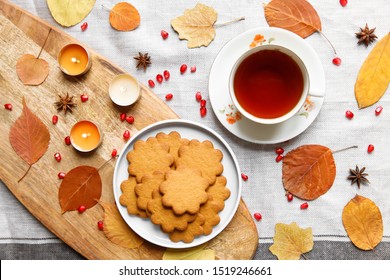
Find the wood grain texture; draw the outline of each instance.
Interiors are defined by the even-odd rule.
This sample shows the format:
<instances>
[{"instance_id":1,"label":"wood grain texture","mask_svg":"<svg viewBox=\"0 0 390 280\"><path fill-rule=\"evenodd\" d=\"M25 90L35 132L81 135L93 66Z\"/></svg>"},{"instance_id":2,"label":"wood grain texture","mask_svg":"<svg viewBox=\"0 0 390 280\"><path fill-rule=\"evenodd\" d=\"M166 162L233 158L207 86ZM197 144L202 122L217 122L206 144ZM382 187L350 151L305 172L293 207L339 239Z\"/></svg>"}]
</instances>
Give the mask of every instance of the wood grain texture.
<instances>
[{"instance_id":1,"label":"wood grain texture","mask_svg":"<svg viewBox=\"0 0 390 280\"><path fill-rule=\"evenodd\" d=\"M61 182L57 177L58 171L66 172L79 165L100 166L109 158L113 148L121 150L125 143L121 135L125 129L129 129L133 135L146 126L161 120L179 118L174 112L145 86L141 85L142 91L140 100L133 106L123 109L113 104L108 95L108 85L115 75L126 72L88 48L93 62L91 70L85 75L77 78L65 76L59 69L56 58L59 51L65 44L78 42L67 34L24 11L8 1L0 0L0 103L12 103L13 111L0 110L0 134L2 138L0 145L0 152L2 159L0 165L0 178L23 205L47 228L78 252L88 259L161 259L165 249L146 242L137 250L123 248L111 242L97 229L96 222L103 218L103 209L98 204L81 215L75 211L62 214L58 199L58 188ZM10 128L22 111L22 100L23 96L29 107L49 129L51 138L48 150L44 155L31 169L25 178L19 184L17 181L29 166L16 155L8 140ZM258 243L258 234L254 222L242 200L239 209L229 226L207 245L216 251L219 259L249 259L253 257ZM104 136L102 145L94 152L86 156L77 152L70 146L64 145L64 137L68 135L72 125L82 119L88 119L95 122L103 130ZM40 57L46 60L50 66L49 75L44 83L38 86L24 86L16 74L15 67L18 58L25 53L38 54L50 27L52 31ZM114 203L112 184L114 161L100 170L103 187L101 201ZM57 113L53 104L57 96L68 92L74 95L78 103L74 113L65 115L61 112ZM132 125L120 122L119 114L124 111L133 115L137 121ZM83 92L89 95L89 101L82 104L79 97ZM62 153L62 161L57 163L52 155L57 152ZM50 120L55 113L60 117L58 123L54 126Z\"/></svg>"}]
</instances>

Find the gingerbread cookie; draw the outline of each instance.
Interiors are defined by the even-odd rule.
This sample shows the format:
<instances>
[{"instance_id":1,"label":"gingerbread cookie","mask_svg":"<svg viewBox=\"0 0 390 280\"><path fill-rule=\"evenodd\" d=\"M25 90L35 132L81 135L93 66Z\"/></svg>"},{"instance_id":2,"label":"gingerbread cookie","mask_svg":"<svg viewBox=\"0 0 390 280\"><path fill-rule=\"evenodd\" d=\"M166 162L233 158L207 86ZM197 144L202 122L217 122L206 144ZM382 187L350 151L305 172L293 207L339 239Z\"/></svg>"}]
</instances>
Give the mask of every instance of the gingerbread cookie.
<instances>
[{"instance_id":1,"label":"gingerbread cookie","mask_svg":"<svg viewBox=\"0 0 390 280\"><path fill-rule=\"evenodd\" d=\"M137 205L137 197L134 190L137 184L135 177L130 176L128 179L122 182L120 187L122 192L121 197L120 195L119 201L121 205L127 207L128 214L135 215L139 216L146 219L147 215L145 211L139 209Z\"/></svg>"},{"instance_id":2,"label":"gingerbread cookie","mask_svg":"<svg viewBox=\"0 0 390 280\"><path fill-rule=\"evenodd\" d=\"M182 241L186 243L189 243L193 241L195 237L203 234L203 229L202 225L204 224L206 220L204 216L202 214L198 214L196 218L193 222L189 223L187 228L183 231L174 230L174 231L169 234L169 238L174 242L177 242Z\"/></svg>"},{"instance_id":3,"label":"gingerbread cookie","mask_svg":"<svg viewBox=\"0 0 390 280\"><path fill-rule=\"evenodd\" d=\"M213 198L209 197L208 201L204 204L201 206L200 210L199 215L203 215L205 219L205 223L202 226L204 235L207 235L211 233L215 225L219 224L220 220L218 213L220 210L220 206L214 203Z\"/></svg>"},{"instance_id":4,"label":"gingerbread cookie","mask_svg":"<svg viewBox=\"0 0 390 280\"><path fill-rule=\"evenodd\" d=\"M143 210L147 210L147 204L150 199L152 199L152 194L154 190L159 190L159 187L161 183L165 180L165 174L160 171L156 171L152 174L147 174L142 177L141 183L137 184L135 188L135 192L137 196L137 205L139 209Z\"/></svg>"},{"instance_id":5,"label":"gingerbread cookie","mask_svg":"<svg viewBox=\"0 0 390 280\"><path fill-rule=\"evenodd\" d=\"M229 189L226 186L227 182L226 177L222 176L218 176L216 179L216 182L207 189L207 193L213 198L213 203L217 205L220 209L217 211L221 211L224 207L224 201L229 198L231 193Z\"/></svg>"},{"instance_id":6,"label":"gingerbread cookie","mask_svg":"<svg viewBox=\"0 0 390 280\"><path fill-rule=\"evenodd\" d=\"M188 145L190 141L189 140L185 138L181 138L181 136L177 131L173 131L168 134L161 132L156 135L156 139L161 143L163 143L168 144L170 148L169 153L173 156L175 161L177 160L178 156L178 152L179 148L183 145Z\"/></svg>"}]
</instances>

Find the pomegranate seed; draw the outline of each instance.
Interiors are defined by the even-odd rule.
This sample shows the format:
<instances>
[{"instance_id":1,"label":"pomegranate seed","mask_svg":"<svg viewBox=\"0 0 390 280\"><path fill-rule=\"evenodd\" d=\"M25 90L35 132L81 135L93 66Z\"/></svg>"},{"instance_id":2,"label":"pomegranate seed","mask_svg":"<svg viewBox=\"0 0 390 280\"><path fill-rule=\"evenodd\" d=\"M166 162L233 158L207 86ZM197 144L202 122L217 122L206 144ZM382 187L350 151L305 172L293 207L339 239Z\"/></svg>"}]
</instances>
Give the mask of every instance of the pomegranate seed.
<instances>
[{"instance_id":1,"label":"pomegranate seed","mask_svg":"<svg viewBox=\"0 0 390 280\"><path fill-rule=\"evenodd\" d=\"M60 179L64 179L66 174L67 173L61 172L58 173L58 178Z\"/></svg>"},{"instance_id":2,"label":"pomegranate seed","mask_svg":"<svg viewBox=\"0 0 390 280\"><path fill-rule=\"evenodd\" d=\"M117 155L117 150L115 149L113 149L111 154L112 158L115 158Z\"/></svg>"},{"instance_id":3,"label":"pomegranate seed","mask_svg":"<svg viewBox=\"0 0 390 280\"><path fill-rule=\"evenodd\" d=\"M170 77L170 72L167 70L166 69L163 73L165 81L166 79L167 81Z\"/></svg>"},{"instance_id":4,"label":"pomegranate seed","mask_svg":"<svg viewBox=\"0 0 390 280\"><path fill-rule=\"evenodd\" d=\"M58 116L57 115L53 115L52 118L52 122L54 125L57 124L58 120Z\"/></svg>"},{"instance_id":5,"label":"pomegranate seed","mask_svg":"<svg viewBox=\"0 0 390 280\"><path fill-rule=\"evenodd\" d=\"M125 132L123 134L124 139L127 140L130 138L130 131L129 130L125 130Z\"/></svg>"},{"instance_id":6,"label":"pomegranate seed","mask_svg":"<svg viewBox=\"0 0 390 280\"><path fill-rule=\"evenodd\" d=\"M156 78L157 82L161 84L163 80L163 76L161 74L157 74L159 75L156 75Z\"/></svg>"},{"instance_id":7,"label":"pomegranate seed","mask_svg":"<svg viewBox=\"0 0 390 280\"><path fill-rule=\"evenodd\" d=\"M202 100L202 96L200 91L198 91L197 93L196 91L195 97L197 101L201 101Z\"/></svg>"},{"instance_id":8,"label":"pomegranate seed","mask_svg":"<svg viewBox=\"0 0 390 280\"><path fill-rule=\"evenodd\" d=\"M121 113L120 115L120 119L122 122L125 121L127 116L126 117L126 113Z\"/></svg>"},{"instance_id":9,"label":"pomegranate seed","mask_svg":"<svg viewBox=\"0 0 390 280\"><path fill-rule=\"evenodd\" d=\"M185 73L187 69L187 65L186 64L182 64L180 68L180 71L183 75L184 71Z\"/></svg>"},{"instance_id":10,"label":"pomegranate seed","mask_svg":"<svg viewBox=\"0 0 390 280\"><path fill-rule=\"evenodd\" d=\"M133 124L134 122L134 117L132 116L128 116L127 115L126 120L129 124Z\"/></svg>"},{"instance_id":11,"label":"pomegranate seed","mask_svg":"<svg viewBox=\"0 0 390 280\"><path fill-rule=\"evenodd\" d=\"M200 109L200 113L201 117L205 117L207 113L207 111L206 107L201 107Z\"/></svg>"},{"instance_id":12,"label":"pomegranate seed","mask_svg":"<svg viewBox=\"0 0 390 280\"><path fill-rule=\"evenodd\" d=\"M154 88L155 86L155 84L153 80L148 80L148 83L151 88Z\"/></svg>"},{"instance_id":13,"label":"pomegranate seed","mask_svg":"<svg viewBox=\"0 0 390 280\"><path fill-rule=\"evenodd\" d=\"M340 0L339 2L342 7L345 7L347 5L348 1L346 0Z\"/></svg>"},{"instance_id":14,"label":"pomegranate seed","mask_svg":"<svg viewBox=\"0 0 390 280\"><path fill-rule=\"evenodd\" d=\"M375 113L378 117L379 113L380 115L383 109L383 107L382 106L378 106L375 110Z\"/></svg>"},{"instance_id":15,"label":"pomegranate seed","mask_svg":"<svg viewBox=\"0 0 390 280\"><path fill-rule=\"evenodd\" d=\"M61 153L56 153L55 152L54 157L57 162L60 162L62 158L60 154Z\"/></svg>"},{"instance_id":16,"label":"pomegranate seed","mask_svg":"<svg viewBox=\"0 0 390 280\"><path fill-rule=\"evenodd\" d=\"M339 66L341 63L341 59L339 57L335 57L335 59L334 57L332 61L334 65Z\"/></svg>"},{"instance_id":17,"label":"pomegranate seed","mask_svg":"<svg viewBox=\"0 0 390 280\"><path fill-rule=\"evenodd\" d=\"M241 176L244 181L247 181L248 180L248 176L246 174L242 173L241 172Z\"/></svg>"},{"instance_id":18,"label":"pomegranate seed","mask_svg":"<svg viewBox=\"0 0 390 280\"><path fill-rule=\"evenodd\" d=\"M372 153L374 150L375 149L374 145L370 144L369 143L367 150L368 153Z\"/></svg>"},{"instance_id":19,"label":"pomegranate seed","mask_svg":"<svg viewBox=\"0 0 390 280\"><path fill-rule=\"evenodd\" d=\"M201 99L200 101L200 105L201 107L205 107L206 105L206 100L205 99Z\"/></svg>"},{"instance_id":20,"label":"pomegranate seed","mask_svg":"<svg viewBox=\"0 0 390 280\"><path fill-rule=\"evenodd\" d=\"M166 93L165 99L167 100L171 100L173 98L173 94L171 93L167 94Z\"/></svg>"},{"instance_id":21,"label":"pomegranate seed","mask_svg":"<svg viewBox=\"0 0 390 280\"><path fill-rule=\"evenodd\" d=\"M262 219L262 215L259 213L254 213L254 218L258 221L260 221Z\"/></svg>"},{"instance_id":22,"label":"pomegranate seed","mask_svg":"<svg viewBox=\"0 0 390 280\"><path fill-rule=\"evenodd\" d=\"M89 98L87 94L83 93L80 97L81 97L81 101L84 102L88 101Z\"/></svg>"},{"instance_id":23,"label":"pomegranate seed","mask_svg":"<svg viewBox=\"0 0 390 280\"><path fill-rule=\"evenodd\" d=\"M66 136L64 140L66 145L70 145L71 143L70 136Z\"/></svg>"},{"instance_id":24,"label":"pomegranate seed","mask_svg":"<svg viewBox=\"0 0 390 280\"><path fill-rule=\"evenodd\" d=\"M88 24L89 23L85 22L81 25L81 30L84 31L88 28Z\"/></svg>"},{"instance_id":25,"label":"pomegranate seed","mask_svg":"<svg viewBox=\"0 0 390 280\"><path fill-rule=\"evenodd\" d=\"M6 103L8 104L4 104L4 108L10 111L12 111L12 104Z\"/></svg>"},{"instance_id":26,"label":"pomegranate seed","mask_svg":"<svg viewBox=\"0 0 390 280\"><path fill-rule=\"evenodd\" d=\"M287 195L287 199L290 203L293 199L293 195L291 193L287 193L286 197Z\"/></svg>"},{"instance_id":27,"label":"pomegranate seed","mask_svg":"<svg viewBox=\"0 0 390 280\"><path fill-rule=\"evenodd\" d=\"M87 208L83 205L82 205L80 206L79 206L77 210L78 210L79 213L81 213L85 212Z\"/></svg>"},{"instance_id":28,"label":"pomegranate seed","mask_svg":"<svg viewBox=\"0 0 390 280\"><path fill-rule=\"evenodd\" d=\"M282 148L276 148L275 150L276 154L280 155L284 153L284 149Z\"/></svg>"},{"instance_id":29,"label":"pomegranate seed","mask_svg":"<svg viewBox=\"0 0 390 280\"><path fill-rule=\"evenodd\" d=\"M276 159L276 162L281 162L279 161L283 160L284 156L281 154L280 154L276 157L275 161Z\"/></svg>"},{"instance_id":30,"label":"pomegranate seed","mask_svg":"<svg viewBox=\"0 0 390 280\"><path fill-rule=\"evenodd\" d=\"M304 203L300 205L300 209L302 209L303 210L308 208L309 206L307 202Z\"/></svg>"},{"instance_id":31,"label":"pomegranate seed","mask_svg":"<svg viewBox=\"0 0 390 280\"><path fill-rule=\"evenodd\" d=\"M98 229L102 231L104 229L104 225L103 220L102 222L101 220L97 222L97 225Z\"/></svg>"},{"instance_id":32,"label":"pomegranate seed","mask_svg":"<svg viewBox=\"0 0 390 280\"><path fill-rule=\"evenodd\" d=\"M161 35L164 40L168 38L169 34L167 31L163 30L161 30Z\"/></svg>"},{"instance_id":33,"label":"pomegranate seed","mask_svg":"<svg viewBox=\"0 0 390 280\"><path fill-rule=\"evenodd\" d=\"M192 66L190 69L190 70L192 73L196 72L197 68L196 70L196 66Z\"/></svg>"},{"instance_id":34,"label":"pomegranate seed","mask_svg":"<svg viewBox=\"0 0 390 280\"><path fill-rule=\"evenodd\" d=\"M354 114L349 110L347 110L345 114L345 115L348 119L352 119L354 116Z\"/></svg>"}]
</instances>

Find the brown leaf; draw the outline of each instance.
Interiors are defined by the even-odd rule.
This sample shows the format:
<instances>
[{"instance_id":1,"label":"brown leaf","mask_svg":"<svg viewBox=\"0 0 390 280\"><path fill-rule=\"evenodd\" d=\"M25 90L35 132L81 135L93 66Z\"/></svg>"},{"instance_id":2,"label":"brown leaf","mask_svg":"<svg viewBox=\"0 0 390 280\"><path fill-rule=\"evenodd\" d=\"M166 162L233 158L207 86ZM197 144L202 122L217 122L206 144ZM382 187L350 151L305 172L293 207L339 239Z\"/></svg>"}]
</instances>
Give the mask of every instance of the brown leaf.
<instances>
[{"instance_id":1,"label":"brown leaf","mask_svg":"<svg viewBox=\"0 0 390 280\"><path fill-rule=\"evenodd\" d=\"M270 27L277 27L285 29L295 33L303 38L305 38L317 31L321 31L321 22L319 17L316 11L310 3L305 0L273 0L264 6L265 17Z\"/></svg>"},{"instance_id":2,"label":"brown leaf","mask_svg":"<svg viewBox=\"0 0 390 280\"><path fill-rule=\"evenodd\" d=\"M383 224L381 212L377 205L369 199L362 196L357 195L351 200L350 200L343 210L342 219L344 227L349 237L355 246L363 250L372 250L381 242L383 235Z\"/></svg>"},{"instance_id":3,"label":"brown leaf","mask_svg":"<svg viewBox=\"0 0 390 280\"><path fill-rule=\"evenodd\" d=\"M390 82L390 33L389 33L377 43L364 62L359 72L355 85L355 95L359 108L364 108L372 105L379 101L386 91Z\"/></svg>"},{"instance_id":4,"label":"brown leaf","mask_svg":"<svg viewBox=\"0 0 390 280\"><path fill-rule=\"evenodd\" d=\"M115 29L119 31L130 31L135 29L139 26L140 22L140 15L138 11L134 6L129 3L125 2L120 2L113 7L110 12L109 19L111 26Z\"/></svg>"},{"instance_id":5,"label":"brown leaf","mask_svg":"<svg viewBox=\"0 0 390 280\"><path fill-rule=\"evenodd\" d=\"M50 134L48 129L45 125L35 114L31 112L26 103L24 97L22 101L23 105L23 110L21 116L17 119L13 125L10 130L9 137L10 143L15 151L25 162L29 164L29 168L23 176L19 181L21 181L27 173L33 164L37 162L44 154L47 150L49 145L50 139Z\"/></svg>"},{"instance_id":6,"label":"brown leaf","mask_svg":"<svg viewBox=\"0 0 390 280\"><path fill-rule=\"evenodd\" d=\"M336 174L336 168L332 152L329 148L319 145L303 145L289 152L283 159L282 176L283 185L288 192L302 199L309 200L314 200L328 191L333 184Z\"/></svg>"},{"instance_id":7,"label":"brown leaf","mask_svg":"<svg viewBox=\"0 0 390 280\"><path fill-rule=\"evenodd\" d=\"M312 250L314 244L313 241L312 228L301 229L295 222L289 225L280 223L276 224L275 229L274 244L270 246L269 250L280 260L299 260L301 255Z\"/></svg>"},{"instance_id":8,"label":"brown leaf","mask_svg":"<svg viewBox=\"0 0 390 280\"><path fill-rule=\"evenodd\" d=\"M131 249L140 247L143 243L143 239L136 234L127 224L123 219L118 210L115 204L101 203L103 207L104 211L104 233L107 238L112 242L120 246Z\"/></svg>"},{"instance_id":9,"label":"brown leaf","mask_svg":"<svg viewBox=\"0 0 390 280\"><path fill-rule=\"evenodd\" d=\"M42 59L36 57L30 54L23 54L18 60L16 64L16 71L19 78L24 85L39 85L44 82L47 77L49 73L49 66L48 62Z\"/></svg>"},{"instance_id":10,"label":"brown leaf","mask_svg":"<svg viewBox=\"0 0 390 280\"><path fill-rule=\"evenodd\" d=\"M62 212L77 210L79 206L84 205L87 209L96 205L101 196L102 190L102 183L101 178L97 169L93 167L87 166L78 166L67 173L60 186L59 191L59 200Z\"/></svg>"},{"instance_id":11,"label":"brown leaf","mask_svg":"<svg viewBox=\"0 0 390 280\"><path fill-rule=\"evenodd\" d=\"M176 18L171 21L171 24L174 30L179 33L179 38L188 40L187 48L194 48L202 46L208 46L214 38L216 33L214 28L214 24L217 19L217 12L211 7L198 3L194 8L186 10L183 15Z\"/></svg>"}]
</instances>

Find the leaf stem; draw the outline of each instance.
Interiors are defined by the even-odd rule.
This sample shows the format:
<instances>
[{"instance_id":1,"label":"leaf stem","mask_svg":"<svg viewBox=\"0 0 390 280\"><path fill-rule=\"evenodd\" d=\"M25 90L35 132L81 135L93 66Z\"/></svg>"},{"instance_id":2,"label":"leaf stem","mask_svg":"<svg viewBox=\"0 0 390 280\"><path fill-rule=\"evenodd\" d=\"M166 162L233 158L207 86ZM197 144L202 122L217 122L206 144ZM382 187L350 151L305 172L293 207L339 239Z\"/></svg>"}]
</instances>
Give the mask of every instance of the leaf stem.
<instances>
[{"instance_id":1,"label":"leaf stem","mask_svg":"<svg viewBox=\"0 0 390 280\"><path fill-rule=\"evenodd\" d=\"M333 154L343 151L354 148L359 148L357 147L359 146L356 145L352 146L338 150L332 151Z\"/></svg>"},{"instance_id":2,"label":"leaf stem","mask_svg":"<svg viewBox=\"0 0 390 280\"><path fill-rule=\"evenodd\" d=\"M111 158L105 161L97 170L97 171L101 171L99 170L101 169L112 160L118 157L118 155L116 156Z\"/></svg>"},{"instance_id":3,"label":"leaf stem","mask_svg":"<svg viewBox=\"0 0 390 280\"><path fill-rule=\"evenodd\" d=\"M37 57L37 59L39 58L47 42L49 36L52 30L52 28L50 28L45 40L39 53Z\"/></svg>"},{"instance_id":4,"label":"leaf stem","mask_svg":"<svg viewBox=\"0 0 390 280\"><path fill-rule=\"evenodd\" d=\"M18 183L26 176L30 169L31 169L32 165L29 165L29 167L22 177L18 180Z\"/></svg>"},{"instance_id":5,"label":"leaf stem","mask_svg":"<svg viewBox=\"0 0 390 280\"><path fill-rule=\"evenodd\" d=\"M214 27L220 27L228 25L242 20L245 20L245 17L239 17L241 18L237 18L227 22L222 23L218 23L214 24Z\"/></svg>"},{"instance_id":6,"label":"leaf stem","mask_svg":"<svg viewBox=\"0 0 390 280\"><path fill-rule=\"evenodd\" d=\"M308 259L305 254L302 253L301 256L304 258L302 259L308 260Z\"/></svg>"},{"instance_id":7,"label":"leaf stem","mask_svg":"<svg viewBox=\"0 0 390 280\"><path fill-rule=\"evenodd\" d=\"M324 38L326 39L326 40L332 48L335 55L337 55L337 54L336 50L331 42L325 35L321 30L317 30L320 35Z\"/></svg>"}]
</instances>

